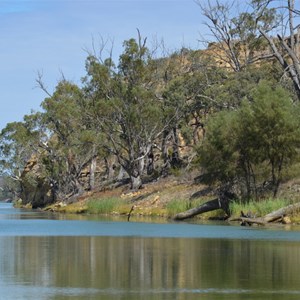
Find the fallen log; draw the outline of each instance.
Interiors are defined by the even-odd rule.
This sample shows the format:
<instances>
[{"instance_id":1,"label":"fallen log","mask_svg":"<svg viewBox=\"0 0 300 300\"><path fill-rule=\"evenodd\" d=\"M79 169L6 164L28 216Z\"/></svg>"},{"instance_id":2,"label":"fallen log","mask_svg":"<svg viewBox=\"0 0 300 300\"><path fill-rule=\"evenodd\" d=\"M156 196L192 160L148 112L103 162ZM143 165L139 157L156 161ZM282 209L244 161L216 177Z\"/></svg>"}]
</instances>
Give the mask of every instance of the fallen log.
<instances>
[{"instance_id":1,"label":"fallen log","mask_svg":"<svg viewBox=\"0 0 300 300\"><path fill-rule=\"evenodd\" d=\"M296 211L300 210L300 202L297 203L293 204L292 204L285 207L281 208L266 215L264 217L265 222L272 222L277 220L288 215L290 215L294 213Z\"/></svg>"},{"instance_id":2,"label":"fallen log","mask_svg":"<svg viewBox=\"0 0 300 300\"><path fill-rule=\"evenodd\" d=\"M188 210L184 212L179 213L175 215L174 220L183 220L189 218L191 218L199 214L211 211L222 208L222 206L221 202L219 198L217 198L206 202L198 207L193 208Z\"/></svg>"},{"instance_id":3,"label":"fallen log","mask_svg":"<svg viewBox=\"0 0 300 300\"><path fill-rule=\"evenodd\" d=\"M241 216L241 217L229 219L229 221L240 221L244 223L254 224L263 225L282 219L282 220L287 216L292 214L296 211L300 210L300 202L298 203L292 204L272 212L262 217L258 218L249 218Z\"/></svg>"},{"instance_id":4,"label":"fallen log","mask_svg":"<svg viewBox=\"0 0 300 300\"><path fill-rule=\"evenodd\" d=\"M231 192L227 189L223 189L223 190L220 189L218 198L208 201L199 206L195 208L190 209L184 212L179 213L175 215L174 220L182 220L196 216L196 215L211 211L217 210L218 209L222 209L227 215L228 216L230 215L229 204L235 197L235 194Z\"/></svg>"},{"instance_id":5,"label":"fallen log","mask_svg":"<svg viewBox=\"0 0 300 300\"><path fill-rule=\"evenodd\" d=\"M268 214L262 217L257 218L253 218L243 215L241 217L229 219L229 221L239 221L243 224L255 224L262 225L282 219L286 216L290 215L296 211L300 211L300 202L299 202L279 209ZM203 204L199 206L177 214L174 216L174 220L182 220L194 217L195 216L207 212L219 209L223 209L227 213L227 207L231 197L226 197L222 196L209 201L208 201Z\"/></svg>"}]
</instances>

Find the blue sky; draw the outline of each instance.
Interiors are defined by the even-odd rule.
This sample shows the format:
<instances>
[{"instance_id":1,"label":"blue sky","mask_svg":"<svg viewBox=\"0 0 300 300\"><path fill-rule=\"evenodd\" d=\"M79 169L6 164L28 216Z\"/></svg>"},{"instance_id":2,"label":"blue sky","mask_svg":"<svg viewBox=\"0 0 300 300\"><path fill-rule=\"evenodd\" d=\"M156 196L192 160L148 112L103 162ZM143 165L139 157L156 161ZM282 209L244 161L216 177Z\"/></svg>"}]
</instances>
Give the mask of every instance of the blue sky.
<instances>
[{"instance_id":1,"label":"blue sky","mask_svg":"<svg viewBox=\"0 0 300 300\"><path fill-rule=\"evenodd\" d=\"M33 110L39 110L41 103L46 96L40 89L36 88L35 80L38 72L42 72L44 81L51 93L54 89L63 72L64 76L76 83L80 83L80 78L85 75L84 66L87 54L84 49L92 49L92 41L95 41L96 48L101 35L104 39L114 39L114 52L117 58L120 53L122 42L127 39L137 36L137 27L143 36L151 40L155 37L159 39L163 38L167 47L171 50L179 49L183 46L197 48L202 25L200 10L193 0L67 0L0 0L0 83L0 129L4 128L8 122L21 121L24 115L29 113Z\"/></svg>"}]
</instances>

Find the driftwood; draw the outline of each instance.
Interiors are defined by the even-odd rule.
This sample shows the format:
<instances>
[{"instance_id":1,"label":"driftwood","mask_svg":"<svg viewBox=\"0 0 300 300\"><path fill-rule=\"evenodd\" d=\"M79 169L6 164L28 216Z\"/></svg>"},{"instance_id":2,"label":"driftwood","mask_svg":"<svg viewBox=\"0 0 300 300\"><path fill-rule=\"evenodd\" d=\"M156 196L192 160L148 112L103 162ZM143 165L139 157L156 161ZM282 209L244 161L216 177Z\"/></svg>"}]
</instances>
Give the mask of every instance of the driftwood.
<instances>
[{"instance_id":1,"label":"driftwood","mask_svg":"<svg viewBox=\"0 0 300 300\"><path fill-rule=\"evenodd\" d=\"M251 226L251 224L266 225L267 221L266 223L263 218L254 218L244 217L240 216L242 217L232 218L228 220L232 222L236 221L240 221L242 226L248 225Z\"/></svg>"},{"instance_id":2,"label":"driftwood","mask_svg":"<svg viewBox=\"0 0 300 300\"><path fill-rule=\"evenodd\" d=\"M287 216L293 214L295 211L300 210L300 202L297 203L293 204L292 204L285 207L279 209L268 214L263 217L255 218L251 218L242 216L237 218L229 219L229 221L241 221L242 223L253 224L265 225L272 222L282 219Z\"/></svg>"}]
</instances>

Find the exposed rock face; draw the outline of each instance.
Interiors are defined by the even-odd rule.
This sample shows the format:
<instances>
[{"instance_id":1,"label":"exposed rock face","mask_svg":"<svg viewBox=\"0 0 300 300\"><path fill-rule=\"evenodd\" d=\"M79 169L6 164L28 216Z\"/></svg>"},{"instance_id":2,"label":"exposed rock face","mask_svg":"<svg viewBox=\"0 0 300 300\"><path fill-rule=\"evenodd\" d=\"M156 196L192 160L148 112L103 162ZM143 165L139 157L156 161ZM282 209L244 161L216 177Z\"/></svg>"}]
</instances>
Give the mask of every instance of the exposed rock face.
<instances>
[{"instance_id":1,"label":"exposed rock face","mask_svg":"<svg viewBox=\"0 0 300 300\"><path fill-rule=\"evenodd\" d=\"M33 208L43 207L54 202L55 200L54 194L53 194L50 182L47 181L47 179L41 176L41 171L37 161L36 157L32 157L27 163L22 174L22 191L20 196L24 205L31 204Z\"/></svg>"},{"instance_id":2,"label":"exposed rock face","mask_svg":"<svg viewBox=\"0 0 300 300\"><path fill-rule=\"evenodd\" d=\"M57 195L54 190L54 188L49 180L43 175L42 164L39 163L39 157L33 156L27 163L23 171L21 176L22 180L22 190L20 196L22 200L22 206L30 205L34 208L41 208L51 204L58 200ZM95 188L99 188L99 184L103 178L103 166L97 166L97 162L93 172L93 186L91 186L91 168L87 167L80 172L79 182L82 186L83 191L87 191L92 190ZM75 195L70 195L70 201L75 200L71 196Z\"/></svg>"}]
</instances>

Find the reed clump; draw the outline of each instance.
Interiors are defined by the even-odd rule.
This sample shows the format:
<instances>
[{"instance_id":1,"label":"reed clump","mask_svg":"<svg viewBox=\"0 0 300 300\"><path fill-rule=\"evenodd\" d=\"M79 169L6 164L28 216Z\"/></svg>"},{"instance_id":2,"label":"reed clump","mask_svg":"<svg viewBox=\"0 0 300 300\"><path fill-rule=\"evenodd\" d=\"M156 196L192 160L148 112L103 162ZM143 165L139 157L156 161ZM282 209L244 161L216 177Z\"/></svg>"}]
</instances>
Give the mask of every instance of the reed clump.
<instances>
[{"instance_id":1,"label":"reed clump","mask_svg":"<svg viewBox=\"0 0 300 300\"><path fill-rule=\"evenodd\" d=\"M122 200L120 198L114 197L110 197L108 198L102 198L100 199L94 198L87 201L87 212L93 214L111 214L115 212L115 211L119 211L123 204Z\"/></svg>"}]
</instances>

